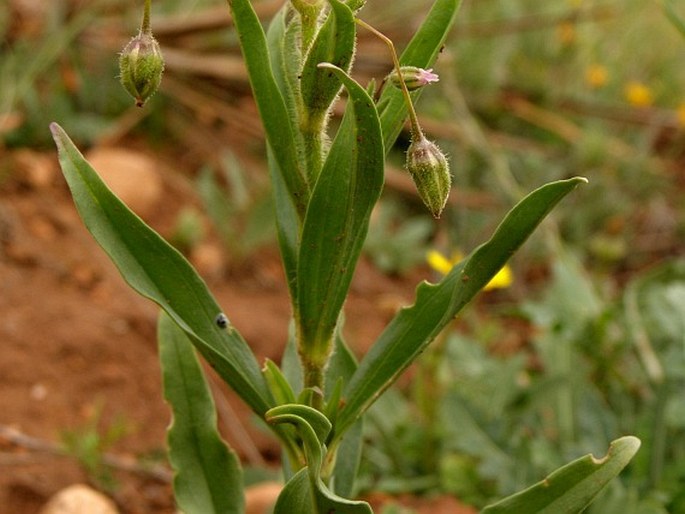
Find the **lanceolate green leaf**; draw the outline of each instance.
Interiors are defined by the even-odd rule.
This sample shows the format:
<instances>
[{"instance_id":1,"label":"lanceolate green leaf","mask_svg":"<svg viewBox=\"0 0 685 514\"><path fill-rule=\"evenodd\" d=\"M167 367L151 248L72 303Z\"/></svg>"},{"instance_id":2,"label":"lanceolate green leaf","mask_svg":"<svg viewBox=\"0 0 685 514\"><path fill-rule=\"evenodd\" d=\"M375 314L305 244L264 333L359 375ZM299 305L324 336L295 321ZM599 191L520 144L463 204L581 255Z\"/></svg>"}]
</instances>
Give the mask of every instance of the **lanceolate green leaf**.
<instances>
[{"instance_id":1,"label":"lanceolate green leaf","mask_svg":"<svg viewBox=\"0 0 685 514\"><path fill-rule=\"evenodd\" d=\"M294 144L294 129L283 97L270 67L271 61L264 31L258 17L254 11L249 0L230 0L228 1L239 38L254 95L266 133L268 143L278 163L283 182L286 186L292 202L300 216L304 216L306 208L309 190L305 175L300 165L296 148Z\"/></svg>"},{"instance_id":2,"label":"lanceolate green leaf","mask_svg":"<svg viewBox=\"0 0 685 514\"><path fill-rule=\"evenodd\" d=\"M298 262L298 292L297 311L301 339L309 355L320 356L327 352L367 231L369 217L382 189L384 156L378 117L373 102L365 90L337 67L327 65L328 71L336 74L346 87L350 98L347 110L314 189L304 224Z\"/></svg>"},{"instance_id":3,"label":"lanceolate green leaf","mask_svg":"<svg viewBox=\"0 0 685 514\"><path fill-rule=\"evenodd\" d=\"M287 112L293 127L299 125L299 113L302 107L298 76L300 72L301 52L298 45L301 36L299 23L286 23L292 13L293 8L287 1L271 21L267 34L267 42L273 76L285 102ZM268 154L268 163L276 212L276 221L279 244L291 297L296 298L297 278L297 257L301 224L302 219L293 203L285 176L288 171L283 169L273 150L269 149ZM306 163L303 137L299 130L291 130L293 138L290 144L295 148L299 163ZM300 168L304 170L304 164Z\"/></svg>"},{"instance_id":4,"label":"lanceolate green leaf","mask_svg":"<svg viewBox=\"0 0 685 514\"><path fill-rule=\"evenodd\" d=\"M240 334L234 328L222 329L215 324L216 317L221 310L204 283L184 257L124 205L107 187L58 125L52 124L51 129L59 151L60 163L78 210L87 228L111 258L129 285L139 293L159 304L190 338L197 349L254 411L261 415L270 407L272 402L255 357Z\"/></svg>"},{"instance_id":5,"label":"lanceolate green leaf","mask_svg":"<svg viewBox=\"0 0 685 514\"><path fill-rule=\"evenodd\" d=\"M301 48L295 44L301 39L300 25L286 22L292 14L292 6L286 2L276 14L269 24L266 35L266 39L271 68L275 82L281 93L294 122L294 115L298 108L295 99L299 94L298 75L301 64Z\"/></svg>"},{"instance_id":6,"label":"lanceolate green leaf","mask_svg":"<svg viewBox=\"0 0 685 514\"><path fill-rule=\"evenodd\" d=\"M438 284L423 283L419 287L414 305L399 312L363 359L347 386L344 396L345 406L340 413L335 427L336 435L344 431L387 388L466 304L488 283L557 203L585 179L575 178L545 185L527 196L509 212L489 241L479 247L460 265L456 267Z\"/></svg>"},{"instance_id":7,"label":"lanceolate green leaf","mask_svg":"<svg viewBox=\"0 0 685 514\"><path fill-rule=\"evenodd\" d=\"M400 57L400 64L428 68L434 63L454 22L461 0L436 0L426 18ZM385 87L378 104L378 110L381 120L382 130L386 153L392 147L407 117L407 108L401 93L396 87ZM412 93L412 99L417 100L421 93L421 89Z\"/></svg>"},{"instance_id":8,"label":"lanceolate green leaf","mask_svg":"<svg viewBox=\"0 0 685 514\"><path fill-rule=\"evenodd\" d=\"M600 460L588 455L566 465L554 472L542 481L529 488L484 509L482 514L579 514L586 508L606 485L629 463L640 447L640 440L631 436L626 436L612 442L607 455Z\"/></svg>"},{"instance_id":9,"label":"lanceolate green leaf","mask_svg":"<svg viewBox=\"0 0 685 514\"><path fill-rule=\"evenodd\" d=\"M159 349L165 397L172 410L173 420L168 431L169 459L174 471L174 491L177 503L185 514L242 514L244 510L243 482L239 459L226 445L219 435L217 428L215 406L201 367L190 340L180 328L166 315L161 313L158 329Z\"/></svg>"},{"instance_id":10,"label":"lanceolate green leaf","mask_svg":"<svg viewBox=\"0 0 685 514\"><path fill-rule=\"evenodd\" d=\"M300 80L302 56L300 47L301 37L301 24L293 21L293 8L290 2L286 2L271 21L266 35L269 55L271 60L271 69L276 83L282 95L293 127L297 127L299 123L299 114L302 109L302 100L300 92ZM297 130L292 130L295 139L290 143L296 145L300 163L304 158L304 146L301 132Z\"/></svg>"},{"instance_id":11,"label":"lanceolate green leaf","mask_svg":"<svg viewBox=\"0 0 685 514\"><path fill-rule=\"evenodd\" d=\"M290 199L287 187L283 180L283 174L277 161L272 157L273 153L269 151L268 165L275 206L277 235L288 286L291 298L297 298L297 267L299 243L300 222L297 211Z\"/></svg>"}]
</instances>

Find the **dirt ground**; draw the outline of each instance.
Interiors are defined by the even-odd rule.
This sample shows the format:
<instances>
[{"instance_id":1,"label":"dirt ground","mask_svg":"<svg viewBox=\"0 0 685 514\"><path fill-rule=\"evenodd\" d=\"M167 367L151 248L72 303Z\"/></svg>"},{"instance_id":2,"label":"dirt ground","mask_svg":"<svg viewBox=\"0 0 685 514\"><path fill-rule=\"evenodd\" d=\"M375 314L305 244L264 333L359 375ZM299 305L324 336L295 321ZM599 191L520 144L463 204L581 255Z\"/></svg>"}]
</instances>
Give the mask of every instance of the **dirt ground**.
<instances>
[{"instance_id":1,"label":"dirt ground","mask_svg":"<svg viewBox=\"0 0 685 514\"><path fill-rule=\"evenodd\" d=\"M128 288L115 268L81 224L57 165L55 153L0 155L4 170L10 170L0 182L0 419L0 514L35 514L51 495L70 484L91 480L73 455L65 455L58 449L66 431L75 431L88 438L88 424L97 419L101 435L122 421L126 432L106 449L118 484L110 492L124 514L174 513L163 451L169 413L162 399L155 335L157 307ZM259 357L279 361L289 318L287 293L276 251L271 248L253 255L249 263L226 272L226 255L221 255L206 278L220 303ZM356 275L347 309L347 335L357 352L362 352L386 324L398 306L410 303L418 276L403 280L384 277L363 260ZM277 467L278 447L265 432L251 424L246 408L222 386L217 395L222 433L246 462ZM186 198L173 181L162 181L161 201L145 218L152 226L167 234ZM156 457L157 468L144 468L142 459Z\"/></svg>"}]
</instances>

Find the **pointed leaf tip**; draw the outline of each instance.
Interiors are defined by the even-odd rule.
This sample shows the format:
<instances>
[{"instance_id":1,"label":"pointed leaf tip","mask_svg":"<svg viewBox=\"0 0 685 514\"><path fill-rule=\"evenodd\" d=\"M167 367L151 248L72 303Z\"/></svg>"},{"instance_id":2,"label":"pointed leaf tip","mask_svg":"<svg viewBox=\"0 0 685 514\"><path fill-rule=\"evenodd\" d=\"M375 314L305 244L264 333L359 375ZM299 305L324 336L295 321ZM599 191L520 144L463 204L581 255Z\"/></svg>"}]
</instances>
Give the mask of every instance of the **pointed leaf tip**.
<instances>
[{"instance_id":1,"label":"pointed leaf tip","mask_svg":"<svg viewBox=\"0 0 685 514\"><path fill-rule=\"evenodd\" d=\"M52 134L53 138L59 147L60 141L57 140L62 137L64 133L63 129L61 127L58 123L52 121L49 125L50 130Z\"/></svg>"},{"instance_id":2,"label":"pointed leaf tip","mask_svg":"<svg viewBox=\"0 0 685 514\"><path fill-rule=\"evenodd\" d=\"M599 458L589 455L577 459L554 471L543 480L525 490L513 495L485 508L481 514L554 514L561 512L572 514L583 512L609 482L615 478L629 463L639 449L641 443L639 439L633 436L625 436L612 441L605 457Z\"/></svg>"}]
</instances>

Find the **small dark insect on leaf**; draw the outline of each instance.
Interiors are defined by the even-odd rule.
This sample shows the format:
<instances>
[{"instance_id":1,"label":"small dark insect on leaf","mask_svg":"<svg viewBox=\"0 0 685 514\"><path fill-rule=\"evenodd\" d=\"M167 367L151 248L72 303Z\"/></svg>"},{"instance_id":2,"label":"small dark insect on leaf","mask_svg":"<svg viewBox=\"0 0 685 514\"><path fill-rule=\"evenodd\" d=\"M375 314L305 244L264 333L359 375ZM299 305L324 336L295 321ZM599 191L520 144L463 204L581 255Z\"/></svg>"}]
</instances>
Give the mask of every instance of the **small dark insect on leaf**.
<instances>
[{"instance_id":1,"label":"small dark insect on leaf","mask_svg":"<svg viewBox=\"0 0 685 514\"><path fill-rule=\"evenodd\" d=\"M216 316L215 321L216 325L220 328L224 329L228 327L230 323L230 322L227 316L223 313L220 313Z\"/></svg>"}]
</instances>

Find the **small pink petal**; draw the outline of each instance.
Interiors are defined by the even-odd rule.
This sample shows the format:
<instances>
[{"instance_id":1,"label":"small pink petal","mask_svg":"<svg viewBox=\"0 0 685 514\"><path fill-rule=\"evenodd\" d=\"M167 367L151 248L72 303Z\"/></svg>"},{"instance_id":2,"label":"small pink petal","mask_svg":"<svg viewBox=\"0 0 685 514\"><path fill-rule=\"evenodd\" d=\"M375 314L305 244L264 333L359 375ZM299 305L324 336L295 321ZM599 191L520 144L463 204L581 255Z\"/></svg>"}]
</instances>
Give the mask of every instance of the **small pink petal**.
<instances>
[{"instance_id":1,"label":"small pink petal","mask_svg":"<svg viewBox=\"0 0 685 514\"><path fill-rule=\"evenodd\" d=\"M422 84L426 85L435 82L439 82L439 76L433 72L433 68L425 70L426 69L420 69L419 74L419 80Z\"/></svg>"}]
</instances>

